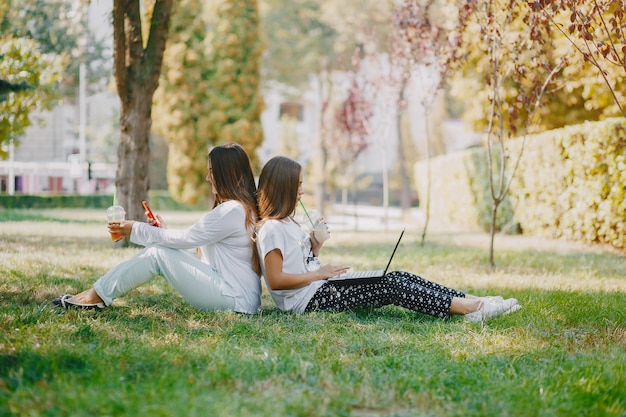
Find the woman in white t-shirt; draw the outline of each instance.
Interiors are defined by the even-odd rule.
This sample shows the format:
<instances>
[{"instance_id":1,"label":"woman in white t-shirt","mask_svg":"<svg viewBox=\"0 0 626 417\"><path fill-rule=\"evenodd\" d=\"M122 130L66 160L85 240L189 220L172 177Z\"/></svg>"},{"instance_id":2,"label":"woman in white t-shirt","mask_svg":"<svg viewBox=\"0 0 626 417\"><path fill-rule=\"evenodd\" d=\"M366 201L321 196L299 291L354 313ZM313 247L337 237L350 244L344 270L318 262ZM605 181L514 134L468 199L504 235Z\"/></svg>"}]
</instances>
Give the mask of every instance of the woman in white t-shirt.
<instances>
[{"instance_id":1,"label":"woman in white t-shirt","mask_svg":"<svg viewBox=\"0 0 626 417\"><path fill-rule=\"evenodd\" d=\"M479 321L517 310L521 308L514 298L505 300L500 297L479 297L464 293L424 279L414 274L402 271L389 272L382 280L373 283L359 283L338 286L325 279L345 272L349 267L329 264L322 265L318 258L322 243L316 240L313 232L306 233L292 217L302 193L302 169L298 163L286 157L278 156L267 162L259 176L258 197L260 220L256 239L263 273L269 291L279 310L300 313L311 311L340 311L361 307L379 307L392 304L440 318L444 318L454 314L463 315L470 321Z\"/></svg>"},{"instance_id":2,"label":"woman in white t-shirt","mask_svg":"<svg viewBox=\"0 0 626 417\"><path fill-rule=\"evenodd\" d=\"M54 304L67 308L71 307L101 309L112 304L115 298L147 282L157 275L161 275L194 307L204 310L227 310L250 314L259 312L261 303L260 264L252 236L258 216L255 181L246 152L239 144L231 143L215 147L209 152L207 181L211 184L215 199L215 206L197 222L185 230L165 229L163 219L157 215L162 227L154 227L156 222L152 220L147 223L129 220L109 222L109 230L131 237L129 241L146 247L132 258L114 267L95 282L94 287L73 296L67 294L53 300ZM195 248L200 248L200 258L196 253Z\"/></svg>"}]
</instances>

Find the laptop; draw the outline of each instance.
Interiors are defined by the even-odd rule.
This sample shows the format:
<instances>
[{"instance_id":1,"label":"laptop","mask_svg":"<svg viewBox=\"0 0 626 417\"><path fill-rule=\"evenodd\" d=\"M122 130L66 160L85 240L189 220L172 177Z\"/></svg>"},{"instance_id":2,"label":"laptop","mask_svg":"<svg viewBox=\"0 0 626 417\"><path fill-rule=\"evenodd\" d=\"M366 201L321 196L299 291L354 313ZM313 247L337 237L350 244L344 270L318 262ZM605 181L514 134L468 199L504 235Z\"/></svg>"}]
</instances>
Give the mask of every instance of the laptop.
<instances>
[{"instance_id":1,"label":"laptop","mask_svg":"<svg viewBox=\"0 0 626 417\"><path fill-rule=\"evenodd\" d=\"M385 270L376 270L360 271L348 272L328 278L327 281L337 286L346 285L351 285L355 283L375 283L385 276L405 231L406 227L404 227L398 239L387 264Z\"/></svg>"}]
</instances>

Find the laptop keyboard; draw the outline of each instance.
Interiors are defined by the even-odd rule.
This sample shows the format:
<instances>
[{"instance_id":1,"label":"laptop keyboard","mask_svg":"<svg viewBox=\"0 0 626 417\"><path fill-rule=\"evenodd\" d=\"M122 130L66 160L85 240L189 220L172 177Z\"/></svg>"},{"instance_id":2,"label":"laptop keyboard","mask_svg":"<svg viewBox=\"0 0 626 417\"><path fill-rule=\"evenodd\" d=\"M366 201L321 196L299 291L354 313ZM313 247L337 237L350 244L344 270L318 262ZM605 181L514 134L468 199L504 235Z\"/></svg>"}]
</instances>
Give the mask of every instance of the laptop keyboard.
<instances>
[{"instance_id":1,"label":"laptop keyboard","mask_svg":"<svg viewBox=\"0 0 626 417\"><path fill-rule=\"evenodd\" d=\"M349 272L338 275L331 279L352 279L359 278L376 277L381 276L385 273L383 270L372 270L368 271L361 271Z\"/></svg>"}]
</instances>

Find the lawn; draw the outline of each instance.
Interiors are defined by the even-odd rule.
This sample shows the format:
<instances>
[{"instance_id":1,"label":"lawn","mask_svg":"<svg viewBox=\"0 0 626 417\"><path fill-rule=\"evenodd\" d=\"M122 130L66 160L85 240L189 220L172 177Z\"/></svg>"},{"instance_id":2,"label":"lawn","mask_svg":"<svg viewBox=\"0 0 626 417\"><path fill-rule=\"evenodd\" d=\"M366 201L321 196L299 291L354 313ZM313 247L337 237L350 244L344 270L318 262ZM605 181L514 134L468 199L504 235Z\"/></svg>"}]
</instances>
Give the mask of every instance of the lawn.
<instances>
[{"instance_id":1,"label":"lawn","mask_svg":"<svg viewBox=\"0 0 626 417\"><path fill-rule=\"evenodd\" d=\"M254 316L196 311L188 305L160 277L116 300L113 306L101 312L63 311L51 305L52 297L85 289L109 268L133 255L138 248L113 249L100 210L0 211L0 416L539 416L626 416L626 265L624 255L604 248L522 237L500 236L496 237L496 270L488 268L486 235L433 230L423 247L418 241L422 229L409 228L391 266L479 295L498 294L519 299L523 309L478 325L455 318L443 321L396 307L341 313L283 314L276 309L268 295L264 295L262 313ZM397 236L396 231L371 233L357 232L333 233L324 259L365 268L383 265ZM202 213L163 213L171 227L189 225Z\"/></svg>"}]
</instances>

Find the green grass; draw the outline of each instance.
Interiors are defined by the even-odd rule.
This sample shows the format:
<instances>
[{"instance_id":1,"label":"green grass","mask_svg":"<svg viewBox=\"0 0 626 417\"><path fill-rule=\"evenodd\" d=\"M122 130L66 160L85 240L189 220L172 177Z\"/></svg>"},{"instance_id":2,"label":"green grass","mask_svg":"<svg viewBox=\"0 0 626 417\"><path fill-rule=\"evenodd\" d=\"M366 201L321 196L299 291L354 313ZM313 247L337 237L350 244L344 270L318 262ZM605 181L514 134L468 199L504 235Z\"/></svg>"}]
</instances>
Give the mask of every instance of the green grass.
<instances>
[{"instance_id":1,"label":"green grass","mask_svg":"<svg viewBox=\"0 0 626 417\"><path fill-rule=\"evenodd\" d=\"M255 316L197 311L188 305L160 278L127 294L103 312L62 311L49 303L58 294L83 290L108 269L133 255L137 248L113 249L101 211L0 211L0 416L559 416L626 416L626 269L624 255L596 247L518 237L497 236L496 270L487 267L487 236L468 233L450 234L433 232L424 246L417 243L420 230L408 230L392 267L412 271L430 279L478 294L499 294L516 297L524 307L521 311L480 324L454 319L444 321L395 307L342 313L285 314L277 311L268 295L264 295L262 314ZM336 233L328 244L326 260L367 268L384 264L397 233ZM199 213L165 213L172 226L188 224L199 217Z\"/></svg>"}]
</instances>

